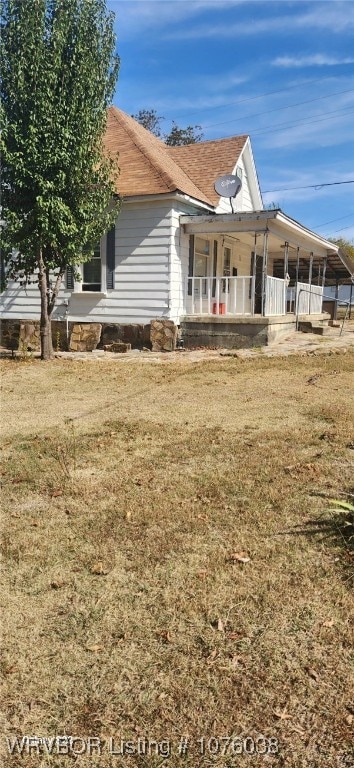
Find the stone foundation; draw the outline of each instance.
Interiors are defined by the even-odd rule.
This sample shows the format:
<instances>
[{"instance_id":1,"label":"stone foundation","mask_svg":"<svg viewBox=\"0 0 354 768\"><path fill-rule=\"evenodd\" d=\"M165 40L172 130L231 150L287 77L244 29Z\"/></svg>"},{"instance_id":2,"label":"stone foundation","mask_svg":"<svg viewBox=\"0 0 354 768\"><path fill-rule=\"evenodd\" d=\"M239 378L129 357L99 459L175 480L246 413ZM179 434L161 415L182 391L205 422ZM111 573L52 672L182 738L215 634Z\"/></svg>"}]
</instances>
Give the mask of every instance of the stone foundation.
<instances>
[{"instance_id":1,"label":"stone foundation","mask_svg":"<svg viewBox=\"0 0 354 768\"><path fill-rule=\"evenodd\" d=\"M98 323L84 323L82 324L75 324L70 337L69 351L79 351L83 352L88 351L92 351L97 348L99 342L101 337L102 325Z\"/></svg>"},{"instance_id":2,"label":"stone foundation","mask_svg":"<svg viewBox=\"0 0 354 768\"><path fill-rule=\"evenodd\" d=\"M102 332L99 347L102 348L106 345L116 342L123 342L137 348L141 348L150 344L150 324L143 325L141 324L116 324L112 323L108 324L102 323Z\"/></svg>"},{"instance_id":3,"label":"stone foundation","mask_svg":"<svg viewBox=\"0 0 354 768\"><path fill-rule=\"evenodd\" d=\"M20 331L21 320L8 320L6 319L1 321L1 331L0 340L1 346L13 351L18 349L19 345Z\"/></svg>"},{"instance_id":4,"label":"stone foundation","mask_svg":"<svg viewBox=\"0 0 354 768\"><path fill-rule=\"evenodd\" d=\"M151 348L150 335L150 324L78 323L56 320L52 320L52 342L54 351L91 351L97 347L101 349L111 344L124 344L126 351L130 348ZM0 343L4 348L14 351L40 351L40 344L39 321L3 319L1 323L1 332Z\"/></svg>"},{"instance_id":5,"label":"stone foundation","mask_svg":"<svg viewBox=\"0 0 354 768\"><path fill-rule=\"evenodd\" d=\"M156 352L165 351L172 351L176 349L177 333L177 327L173 321L166 319L157 319L151 321L151 325L150 338L152 346L152 351Z\"/></svg>"}]
</instances>

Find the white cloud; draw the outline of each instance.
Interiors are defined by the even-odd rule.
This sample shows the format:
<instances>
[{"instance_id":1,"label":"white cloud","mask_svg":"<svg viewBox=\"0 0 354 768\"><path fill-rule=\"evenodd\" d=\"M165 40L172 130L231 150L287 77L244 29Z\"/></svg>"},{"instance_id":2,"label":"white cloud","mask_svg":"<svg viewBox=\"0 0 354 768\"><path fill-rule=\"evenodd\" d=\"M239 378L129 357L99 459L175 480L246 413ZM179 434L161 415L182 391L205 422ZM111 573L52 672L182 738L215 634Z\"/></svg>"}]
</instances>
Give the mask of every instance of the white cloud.
<instances>
[{"instance_id":1,"label":"white cloud","mask_svg":"<svg viewBox=\"0 0 354 768\"><path fill-rule=\"evenodd\" d=\"M138 33L144 30L157 30L173 28L174 25L189 19L205 11L209 11L225 9L245 3L248 0L193 0L189 2L185 0L108 0L109 9L116 13L119 37L124 38L136 37Z\"/></svg>"},{"instance_id":2,"label":"white cloud","mask_svg":"<svg viewBox=\"0 0 354 768\"><path fill-rule=\"evenodd\" d=\"M353 64L354 62L354 58L347 57L345 58L338 58L324 54L313 54L315 55L293 57L287 56L278 57L270 63L273 66L287 68L298 68L316 66L333 66Z\"/></svg>"},{"instance_id":3,"label":"white cloud","mask_svg":"<svg viewBox=\"0 0 354 768\"><path fill-rule=\"evenodd\" d=\"M328 120L323 120L319 119L318 122L306 123L297 126L280 129L275 129L263 136L259 136L263 147L278 149L290 147L313 147L322 148L331 146L335 147L352 142L353 130L353 110L351 114L335 116Z\"/></svg>"},{"instance_id":4,"label":"white cloud","mask_svg":"<svg viewBox=\"0 0 354 768\"><path fill-rule=\"evenodd\" d=\"M269 13L269 7L272 3L265 4L266 13L263 18L251 17L246 21L237 20L236 22L227 24L215 24L215 17L210 23L193 26L189 25L182 29L175 30L167 34L168 39L185 39L217 37L227 38L279 32L288 32L290 26L292 30L303 29L329 30L333 33L341 34L352 33L354 26L354 5L347 2L323 2L313 3L316 9L295 14L281 15Z\"/></svg>"}]
</instances>

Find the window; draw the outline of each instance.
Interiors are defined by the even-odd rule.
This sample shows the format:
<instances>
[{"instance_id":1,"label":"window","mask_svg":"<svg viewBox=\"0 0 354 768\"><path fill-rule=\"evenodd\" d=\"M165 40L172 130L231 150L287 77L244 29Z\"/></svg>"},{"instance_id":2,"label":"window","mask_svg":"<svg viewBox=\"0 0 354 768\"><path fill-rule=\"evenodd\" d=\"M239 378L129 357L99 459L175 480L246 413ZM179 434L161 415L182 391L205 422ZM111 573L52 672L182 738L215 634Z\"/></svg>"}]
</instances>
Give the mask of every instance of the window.
<instances>
[{"instance_id":1,"label":"window","mask_svg":"<svg viewBox=\"0 0 354 768\"><path fill-rule=\"evenodd\" d=\"M208 276L209 272L210 241L200 237L195 237L195 260L194 275L197 277L203 277Z\"/></svg>"},{"instance_id":2,"label":"window","mask_svg":"<svg viewBox=\"0 0 354 768\"><path fill-rule=\"evenodd\" d=\"M210 241L204 238L196 237L195 240L194 273L194 277L206 277L210 275ZM207 291L207 280L196 282L195 289L198 293L202 287L202 295L206 295Z\"/></svg>"},{"instance_id":3,"label":"window","mask_svg":"<svg viewBox=\"0 0 354 768\"><path fill-rule=\"evenodd\" d=\"M83 264L83 278L82 291L101 292L101 254L100 245L98 244L95 249L91 260Z\"/></svg>"},{"instance_id":4,"label":"window","mask_svg":"<svg viewBox=\"0 0 354 768\"><path fill-rule=\"evenodd\" d=\"M75 281L74 276L74 267L68 266L66 272L66 289L74 291L77 296L81 293L94 292L103 294L108 290L114 290L115 286L115 263L116 231L114 225L95 247L94 252L91 259L85 263L76 266L75 271L81 273L82 280Z\"/></svg>"}]
</instances>

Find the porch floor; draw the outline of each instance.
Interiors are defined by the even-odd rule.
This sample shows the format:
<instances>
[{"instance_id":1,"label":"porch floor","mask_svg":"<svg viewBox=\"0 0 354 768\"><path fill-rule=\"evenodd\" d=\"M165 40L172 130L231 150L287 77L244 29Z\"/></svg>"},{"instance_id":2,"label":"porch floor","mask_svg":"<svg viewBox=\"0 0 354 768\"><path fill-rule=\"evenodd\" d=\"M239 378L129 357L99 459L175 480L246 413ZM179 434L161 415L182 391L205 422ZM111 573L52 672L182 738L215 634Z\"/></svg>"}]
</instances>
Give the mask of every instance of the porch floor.
<instances>
[{"instance_id":1,"label":"porch floor","mask_svg":"<svg viewBox=\"0 0 354 768\"><path fill-rule=\"evenodd\" d=\"M266 346L292 332L296 330L296 318L294 314L287 314L278 316L264 317L260 315L246 316L185 315L181 319L180 323L182 339L186 348L193 348L198 347L236 349ZM330 318L329 313L323 313L316 315L299 315L299 322L316 324L326 326Z\"/></svg>"}]
</instances>

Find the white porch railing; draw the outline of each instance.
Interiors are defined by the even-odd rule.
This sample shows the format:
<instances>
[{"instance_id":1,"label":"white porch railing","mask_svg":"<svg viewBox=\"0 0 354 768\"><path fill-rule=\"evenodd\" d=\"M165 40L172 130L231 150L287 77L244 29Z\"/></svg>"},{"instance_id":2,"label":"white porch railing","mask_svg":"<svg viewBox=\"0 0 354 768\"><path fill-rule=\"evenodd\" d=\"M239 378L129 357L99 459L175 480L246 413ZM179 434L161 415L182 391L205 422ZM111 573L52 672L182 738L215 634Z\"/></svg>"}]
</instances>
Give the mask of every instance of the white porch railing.
<instances>
[{"instance_id":1,"label":"white porch railing","mask_svg":"<svg viewBox=\"0 0 354 768\"><path fill-rule=\"evenodd\" d=\"M285 280L278 278L267 276L266 279L265 310L264 312L265 316L284 315L286 314L286 291L287 289Z\"/></svg>"},{"instance_id":2,"label":"white porch railing","mask_svg":"<svg viewBox=\"0 0 354 768\"><path fill-rule=\"evenodd\" d=\"M307 283L298 282L296 290L296 311L298 315L305 314L305 315L312 314L321 314L322 310L323 290L322 286L311 285Z\"/></svg>"},{"instance_id":3,"label":"white porch railing","mask_svg":"<svg viewBox=\"0 0 354 768\"><path fill-rule=\"evenodd\" d=\"M190 315L254 315L254 278L250 276L243 277L190 277L187 279L186 302L186 312Z\"/></svg>"}]
</instances>

